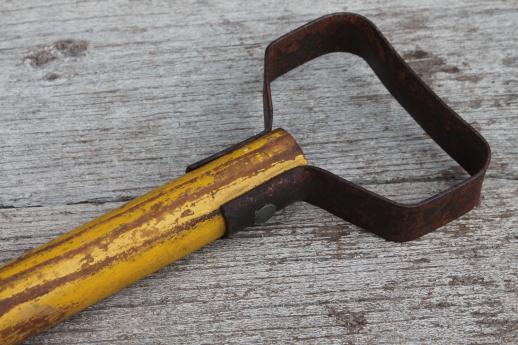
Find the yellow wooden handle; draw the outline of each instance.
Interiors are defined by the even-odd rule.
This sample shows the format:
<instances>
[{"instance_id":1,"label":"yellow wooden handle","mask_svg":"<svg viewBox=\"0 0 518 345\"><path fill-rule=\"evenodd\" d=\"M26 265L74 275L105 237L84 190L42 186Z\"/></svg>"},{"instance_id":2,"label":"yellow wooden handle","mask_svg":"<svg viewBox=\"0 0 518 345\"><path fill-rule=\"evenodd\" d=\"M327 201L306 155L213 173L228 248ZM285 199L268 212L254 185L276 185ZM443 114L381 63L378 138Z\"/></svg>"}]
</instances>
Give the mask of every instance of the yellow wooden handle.
<instances>
[{"instance_id":1,"label":"yellow wooden handle","mask_svg":"<svg viewBox=\"0 0 518 345\"><path fill-rule=\"evenodd\" d=\"M282 130L277 130L261 137L145 195L42 246L31 251L0 269L0 344L15 344L51 326L176 260L221 237L225 231L225 223L219 209L222 205L284 171L307 163L298 145L288 133Z\"/></svg>"}]
</instances>

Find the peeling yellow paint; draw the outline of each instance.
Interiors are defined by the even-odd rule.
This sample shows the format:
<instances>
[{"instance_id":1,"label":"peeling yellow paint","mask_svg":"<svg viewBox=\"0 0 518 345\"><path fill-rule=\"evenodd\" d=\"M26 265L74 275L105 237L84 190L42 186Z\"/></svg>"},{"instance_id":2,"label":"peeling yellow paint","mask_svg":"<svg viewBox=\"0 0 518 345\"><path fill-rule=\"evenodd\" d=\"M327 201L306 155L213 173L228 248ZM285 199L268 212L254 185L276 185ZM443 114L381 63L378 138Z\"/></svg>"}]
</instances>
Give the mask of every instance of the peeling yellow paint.
<instances>
[{"instance_id":1,"label":"peeling yellow paint","mask_svg":"<svg viewBox=\"0 0 518 345\"><path fill-rule=\"evenodd\" d=\"M32 335L38 333L69 316L114 293L139 279L221 237L225 231L225 222L219 210L222 205L284 171L307 163L295 140L284 130L276 130L203 166L68 233L42 246L31 251L0 269L0 344L15 344Z\"/></svg>"}]
</instances>

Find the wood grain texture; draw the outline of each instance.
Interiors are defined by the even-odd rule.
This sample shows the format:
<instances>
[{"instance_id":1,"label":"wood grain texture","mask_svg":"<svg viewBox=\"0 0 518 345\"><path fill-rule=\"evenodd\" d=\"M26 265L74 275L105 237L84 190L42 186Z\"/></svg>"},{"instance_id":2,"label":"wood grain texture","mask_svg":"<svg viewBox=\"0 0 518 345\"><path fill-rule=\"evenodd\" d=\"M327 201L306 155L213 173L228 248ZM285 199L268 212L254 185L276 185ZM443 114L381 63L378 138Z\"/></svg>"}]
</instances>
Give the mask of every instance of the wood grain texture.
<instances>
[{"instance_id":1,"label":"wood grain texture","mask_svg":"<svg viewBox=\"0 0 518 345\"><path fill-rule=\"evenodd\" d=\"M493 157L480 206L462 218L414 242L398 244L385 241L306 204L293 205L266 224L218 242L157 273L28 342L34 344L261 344L265 343L402 344L512 344L518 343L518 93L518 52L516 44L518 2L512 1L351 1L244 2L232 1L30 1L3 1L0 5L0 260L4 262L182 174L186 165L258 132L261 125L262 59L266 45L283 33L321 15L342 10L364 14L374 22L423 79L463 117L481 131L492 147ZM422 131L388 93L361 59L345 54L331 54L295 70L273 83L274 125L288 129L298 139L310 161L378 193L399 201L417 201L452 185L465 174Z\"/></svg>"}]
</instances>

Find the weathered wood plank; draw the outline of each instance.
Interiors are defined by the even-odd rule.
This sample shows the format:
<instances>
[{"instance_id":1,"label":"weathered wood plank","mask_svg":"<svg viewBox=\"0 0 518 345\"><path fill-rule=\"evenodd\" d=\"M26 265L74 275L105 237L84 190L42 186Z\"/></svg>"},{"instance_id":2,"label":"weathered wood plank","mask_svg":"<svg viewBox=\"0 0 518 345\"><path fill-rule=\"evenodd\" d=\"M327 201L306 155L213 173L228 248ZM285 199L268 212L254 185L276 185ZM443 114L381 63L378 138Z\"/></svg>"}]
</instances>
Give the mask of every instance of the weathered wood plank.
<instances>
[{"instance_id":1,"label":"weathered wood plank","mask_svg":"<svg viewBox=\"0 0 518 345\"><path fill-rule=\"evenodd\" d=\"M512 194L518 193L518 184L511 189L506 180L489 179L486 185L486 194L480 207L453 223L416 241L400 244L385 241L310 206L298 204L277 215L268 225L254 228L204 249L142 281L34 339L32 343L119 343L123 344L162 343L290 343L298 340L355 343L514 343L516 332L517 255L516 249L517 205ZM14 256L57 235L60 229L73 227L117 205L106 203L2 210L2 216L18 226L3 234L7 239L5 256ZM428 183L405 183L384 191L390 196L399 190L417 189L429 193Z\"/></svg>"},{"instance_id":2,"label":"weathered wood plank","mask_svg":"<svg viewBox=\"0 0 518 345\"><path fill-rule=\"evenodd\" d=\"M383 241L310 206L296 205L279 214L270 223L215 244L158 273L29 342L53 344L349 343L514 344L518 338L517 250L518 158L518 54L516 47L518 5L517 1L396 1L389 4L377 1L341 1L297 2L286 5L264 0L245 4L226 0L177 2L87 1L64 3L55 1L3 2L0 6L0 175L0 261L5 261L183 173L185 166L260 130L262 59L266 44L286 31L323 14L345 9L370 17L431 87L488 139L494 152L481 206L459 220L415 242L396 244ZM464 173L420 130L388 94L363 61L350 55L332 54L296 70L273 83L275 125L285 127L297 137L311 161L383 195L405 202L416 201L454 184Z\"/></svg>"}]
</instances>

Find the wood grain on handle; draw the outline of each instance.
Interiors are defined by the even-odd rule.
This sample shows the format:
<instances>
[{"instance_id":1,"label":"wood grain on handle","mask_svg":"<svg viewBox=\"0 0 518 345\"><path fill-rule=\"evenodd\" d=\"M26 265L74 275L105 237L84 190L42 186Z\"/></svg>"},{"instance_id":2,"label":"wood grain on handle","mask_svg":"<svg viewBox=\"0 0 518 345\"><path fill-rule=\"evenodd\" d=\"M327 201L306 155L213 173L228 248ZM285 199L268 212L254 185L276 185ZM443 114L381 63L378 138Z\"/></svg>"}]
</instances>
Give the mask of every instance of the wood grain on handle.
<instances>
[{"instance_id":1,"label":"wood grain on handle","mask_svg":"<svg viewBox=\"0 0 518 345\"><path fill-rule=\"evenodd\" d=\"M221 237L225 230L224 220L219 210L221 205L284 171L306 163L301 150L291 135L282 130L276 130L139 198L48 243L31 251L0 269L0 344L15 344L51 326L176 260Z\"/></svg>"}]
</instances>

